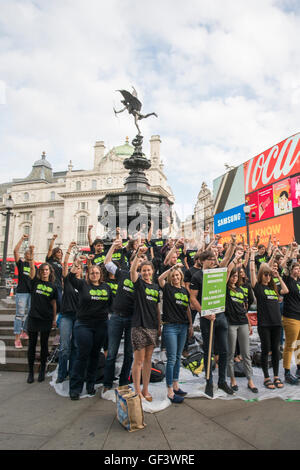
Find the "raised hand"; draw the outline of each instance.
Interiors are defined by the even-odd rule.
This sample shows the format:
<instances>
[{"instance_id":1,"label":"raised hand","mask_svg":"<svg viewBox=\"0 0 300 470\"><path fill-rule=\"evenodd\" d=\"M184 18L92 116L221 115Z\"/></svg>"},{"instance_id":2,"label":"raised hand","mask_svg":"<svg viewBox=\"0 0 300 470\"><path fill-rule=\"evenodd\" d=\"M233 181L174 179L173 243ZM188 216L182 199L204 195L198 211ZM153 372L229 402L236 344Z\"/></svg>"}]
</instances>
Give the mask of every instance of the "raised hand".
<instances>
[{"instance_id":1,"label":"raised hand","mask_svg":"<svg viewBox=\"0 0 300 470\"><path fill-rule=\"evenodd\" d=\"M55 233L52 237L53 240L57 239L58 235L56 234Z\"/></svg>"}]
</instances>

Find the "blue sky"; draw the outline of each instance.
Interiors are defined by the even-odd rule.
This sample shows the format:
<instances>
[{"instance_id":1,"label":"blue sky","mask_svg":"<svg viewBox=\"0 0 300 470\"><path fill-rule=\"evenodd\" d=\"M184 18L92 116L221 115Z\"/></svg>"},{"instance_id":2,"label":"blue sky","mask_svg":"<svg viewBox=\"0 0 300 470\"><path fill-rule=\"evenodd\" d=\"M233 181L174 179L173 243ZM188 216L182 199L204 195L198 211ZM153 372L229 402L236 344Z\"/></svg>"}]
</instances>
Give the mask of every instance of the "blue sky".
<instances>
[{"instance_id":1,"label":"blue sky","mask_svg":"<svg viewBox=\"0 0 300 470\"><path fill-rule=\"evenodd\" d=\"M135 86L142 101L144 112L157 111L159 118L150 118L141 123L145 154L149 151L149 138L156 133L162 137L161 151L169 183L179 204L194 205L203 180L212 188L212 180L224 172L224 163L236 165L254 156L299 130L300 114L300 56L298 50L300 39L300 9L298 1L288 0L190 0L184 3L180 0L148 1L111 0L107 2L74 0L44 2L37 0L2 0L0 23L0 129L1 182L29 174L32 164L45 150L55 171L65 170L71 158L75 169L92 167L94 141L103 139L107 149L123 143L127 135L132 138L135 132L132 120L124 114L115 119L112 108L120 104L120 96L114 90Z\"/></svg>"}]
</instances>

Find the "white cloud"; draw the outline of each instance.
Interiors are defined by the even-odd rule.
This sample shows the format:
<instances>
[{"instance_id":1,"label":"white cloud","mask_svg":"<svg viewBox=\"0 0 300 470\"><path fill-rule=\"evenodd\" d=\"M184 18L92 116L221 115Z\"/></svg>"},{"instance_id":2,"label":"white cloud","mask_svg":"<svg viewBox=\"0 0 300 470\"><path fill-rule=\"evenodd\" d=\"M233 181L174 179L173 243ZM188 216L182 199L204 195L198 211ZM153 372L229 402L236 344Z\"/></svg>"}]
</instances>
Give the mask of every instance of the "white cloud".
<instances>
[{"instance_id":1,"label":"white cloud","mask_svg":"<svg viewBox=\"0 0 300 470\"><path fill-rule=\"evenodd\" d=\"M203 179L211 185L213 178L224 172L224 163L237 164L255 155L299 130L300 112L300 58L298 51L300 24L299 12L291 1L254 0L247 2L232 0L181 1L175 0L133 2L128 0L107 2L74 0L43 2L39 0L3 0L1 6L0 31L0 81L6 85L6 104L0 106L0 156L7 163L2 169L2 181L29 174L33 162L45 150L54 170L66 169L71 158L76 168L91 168L94 142L103 139L108 148L123 142L126 135L133 137L135 130L132 120L124 114L115 119L112 108L120 106L120 95L114 90L136 86L146 112L157 111L159 119L151 118L141 123L146 153L149 148L148 140L152 134L160 134L166 172L178 202L194 203Z\"/></svg>"}]
</instances>

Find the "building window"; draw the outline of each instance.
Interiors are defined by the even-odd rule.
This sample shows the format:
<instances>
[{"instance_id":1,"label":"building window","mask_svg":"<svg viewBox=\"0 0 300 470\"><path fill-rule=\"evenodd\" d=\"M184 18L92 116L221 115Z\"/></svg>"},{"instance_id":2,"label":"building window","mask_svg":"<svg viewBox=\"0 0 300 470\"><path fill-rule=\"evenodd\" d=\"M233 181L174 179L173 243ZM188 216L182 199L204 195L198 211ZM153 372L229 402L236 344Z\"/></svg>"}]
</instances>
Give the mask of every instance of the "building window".
<instances>
[{"instance_id":1,"label":"building window","mask_svg":"<svg viewBox=\"0 0 300 470\"><path fill-rule=\"evenodd\" d=\"M53 233L53 223L48 223L48 231L49 233Z\"/></svg>"},{"instance_id":2,"label":"building window","mask_svg":"<svg viewBox=\"0 0 300 470\"><path fill-rule=\"evenodd\" d=\"M25 213L24 214L24 221L30 221L31 217L31 213L29 212Z\"/></svg>"},{"instance_id":3,"label":"building window","mask_svg":"<svg viewBox=\"0 0 300 470\"><path fill-rule=\"evenodd\" d=\"M86 202L79 202L78 205L78 210L87 210L88 208L88 203Z\"/></svg>"},{"instance_id":4,"label":"building window","mask_svg":"<svg viewBox=\"0 0 300 470\"><path fill-rule=\"evenodd\" d=\"M78 181L76 183L76 191L81 191L81 183L82 182Z\"/></svg>"},{"instance_id":5,"label":"building window","mask_svg":"<svg viewBox=\"0 0 300 470\"><path fill-rule=\"evenodd\" d=\"M77 237L77 244L80 245L85 245L87 241L87 217L85 216L80 216L78 220Z\"/></svg>"},{"instance_id":6,"label":"building window","mask_svg":"<svg viewBox=\"0 0 300 470\"><path fill-rule=\"evenodd\" d=\"M30 193L26 192L24 194L24 201L28 201L29 199L29 194Z\"/></svg>"},{"instance_id":7,"label":"building window","mask_svg":"<svg viewBox=\"0 0 300 470\"><path fill-rule=\"evenodd\" d=\"M50 199L53 200L55 200L55 192L53 191L51 191L50 195Z\"/></svg>"},{"instance_id":8,"label":"building window","mask_svg":"<svg viewBox=\"0 0 300 470\"><path fill-rule=\"evenodd\" d=\"M96 190L97 188L97 180L92 180L92 190Z\"/></svg>"},{"instance_id":9,"label":"building window","mask_svg":"<svg viewBox=\"0 0 300 470\"><path fill-rule=\"evenodd\" d=\"M49 210L49 218L53 218L54 216L54 210Z\"/></svg>"}]
</instances>

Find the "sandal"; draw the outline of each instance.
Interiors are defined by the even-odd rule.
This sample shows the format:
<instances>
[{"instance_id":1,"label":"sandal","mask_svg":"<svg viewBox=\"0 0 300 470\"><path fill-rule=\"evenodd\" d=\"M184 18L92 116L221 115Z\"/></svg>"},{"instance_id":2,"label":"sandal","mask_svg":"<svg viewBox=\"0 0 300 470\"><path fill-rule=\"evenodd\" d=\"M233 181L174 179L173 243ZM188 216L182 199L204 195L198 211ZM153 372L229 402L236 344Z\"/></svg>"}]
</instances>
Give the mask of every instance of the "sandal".
<instances>
[{"instance_id":1,"label":"sandal","mask_svg":"<svg viewBox=\"0 0 300 470\"><path fill-rule=\"evenodd\" d=\"M273 384L274 382L275 387L280 389L284 387L284 385L280 378L275 378Z\"/></svg>"},{"instance_id":2,"label":"sandal","mask_svg":"<svg viewBox=\"0 0 300 470\"><path fill-rule=\"evenodd\" d=\"M142 391L142 394L146 401L151 402L152 402L153 399L151 395L150 394L145 396Z\"/></svg>"},{"instance_id":3,"label":"sandal","mask_svg":"<svg viewBox=\"0 0 300 470\"><path fill-rule=\"evenodd\" d=\"M273 382L269 379L265 381L264 380L264 385L267 389L272 390L276 389L275 388Z\"/></svg>"}]
</instances>

